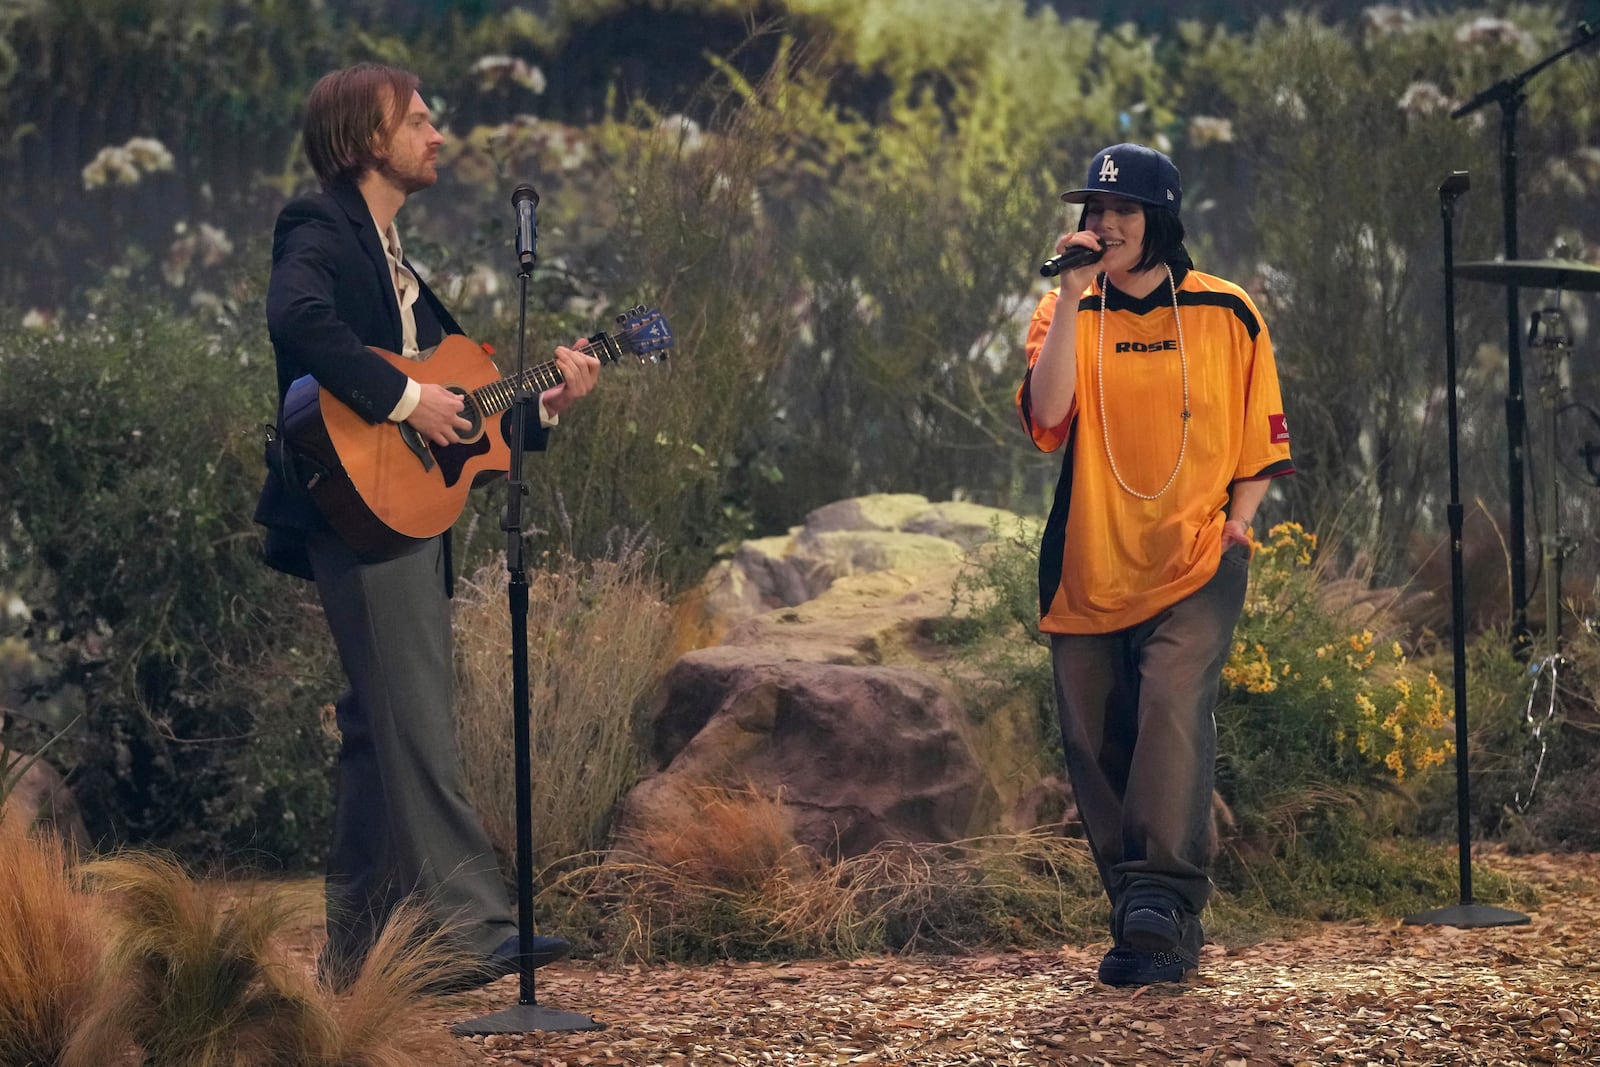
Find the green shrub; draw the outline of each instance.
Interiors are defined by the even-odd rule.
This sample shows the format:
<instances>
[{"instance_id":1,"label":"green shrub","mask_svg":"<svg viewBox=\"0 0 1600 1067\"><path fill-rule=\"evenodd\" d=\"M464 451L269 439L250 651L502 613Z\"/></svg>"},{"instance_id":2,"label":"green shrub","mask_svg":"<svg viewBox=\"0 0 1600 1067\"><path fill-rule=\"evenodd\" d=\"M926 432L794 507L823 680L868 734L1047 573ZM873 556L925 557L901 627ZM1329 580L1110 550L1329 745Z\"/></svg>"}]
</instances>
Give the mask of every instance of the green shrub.
<instances>
[{"instance_id":1,"label":"green shrub","mask_svg":"<svg viewBox=\"0 0 1600 1067\"><path fill-rule=\"evenodd\" d=\"M1600 840L1600 805L1593 785L1596 756L1600 754L1600 714L1590 682L1600 675L1600 644L1592 630L1581 628L1567 639L1564 656L1520 656L1507 628L1502 627L1483 634L1469 649L1467 710L1470 813L1474 835L1500 839L1514 847L1536 851L1584 848ZM1455 833L1457 798L1454 778L1432 781L1422 795L1424 828L1442 836Z\"/></svg>"},{"instance_id":2,"label":"green shrub","mask_svg":"<svg viewBox=\"0 0 1600 1067\"><path fill-rule=\"evenodd\" d=\"M1272 927L1272 919L1330 921L1392 919L1460 900L1458 857L1433 842L1374 834L1372 819L1362 796L1323 794L1296 819L1295 832L1280 839L1269 852L1238 842L1226 842L1212 872L1219 891L1211 906L1219 931L1243 931L1252 926ZM1533 900L1526 886L1479 865L1474 868L1474 899L1526 906Z\"/></svg>"},{"instance_id":3,"label":"green shrub","mask_svg":"<svg viewBox=\"0 0 1600 1067\"><path fill-rule=\"evenodd\" d=\"M950 614L937 625L933 638L959 651L951 676L974 716L980 716L997 702L1016 699L1033 706L1049 764L1060 767L1062 759L1048 637L1038 629L1037 522L1019 520L1009 532L994 524L991 539L970 552L952 587Z\"/></svg>"},{"instance_id":4,"label":"green shrub","mask_svg":"<svg viewBox=\"0 0 1600 1067\"><path fill-rule=\"evenodd\" d=\"M1284 524L1271 530L1252 560L1250 586L1218 701L1218 789L1232 811L1216 876L1226 895L1269 906L1280 918L1403 912L1450 882L1454 860L1436 846L1405 846L1391 840L1398 824L1417 822L1413 788L1450 779L1436 771L1453 753L1451 704L1435 673L1410 661L1396 641L1375 634L1390 622L1377 612L1355 617L1329 606L1349 583L1332 583L1313 557L1315 538L1294 524ZM1019 536L990 541L956 585L955 610L942 635L957 651L963 677L977 676L1004 690L1035 693L1047 736L1055 737L1051 664L1037 632L1036 547ZM1304 889L1290 892L1297 878L1304 878ZM1242 921L1229 910L1225 922Z\"/></svg>"},{"instance_id":5,"label":"green shrub","mask_svg":"<svg viewBox=\"0 0 1600 1067\"><path fill-rule=\"evenodd\" d=\"M1380 612L1358 620L1332 607L1313 557L1317 539L1293 523L1275 526L1255 549L1244 610L1234 635L1234 648L1222 676L1224 691L1217 713L1220 738L1219 789L1231 803L1245 833L1276 832L1262 820L1278 809L1299 807L1289 798L1322 788L1340 792L1375 785L1384 789L1443 765L1454 751L1448 695L1434 672L1411 663L1398 639L1377 637L1387 622Z\"/></svg>"},{"instance_id":6,"label":"green shrub","mask_svg":"<svg viewBox=\"0 0 1600 1067\"><path fill-rule=\"evenodd\" d=\"M250 518L262 475L260 423L269 417L273 385L270 352L259 328L185 317L113 291L83 320L0 333L0 362L8 386L0 396L0 443L10 460L1 474L0 586L26 590L28 621L23 641L54 676L34 685L58 692L76 686L84 705L83 726L57 748L95 838L161 842L197 857L254 848L279 863L308 863L321 847L328 808L325 777L330 747L317 726L316 704L327 699L332 662L326 642L304 625L310 587L269 572L257 562L258 538Z\"/></svg>"}]
</instances>

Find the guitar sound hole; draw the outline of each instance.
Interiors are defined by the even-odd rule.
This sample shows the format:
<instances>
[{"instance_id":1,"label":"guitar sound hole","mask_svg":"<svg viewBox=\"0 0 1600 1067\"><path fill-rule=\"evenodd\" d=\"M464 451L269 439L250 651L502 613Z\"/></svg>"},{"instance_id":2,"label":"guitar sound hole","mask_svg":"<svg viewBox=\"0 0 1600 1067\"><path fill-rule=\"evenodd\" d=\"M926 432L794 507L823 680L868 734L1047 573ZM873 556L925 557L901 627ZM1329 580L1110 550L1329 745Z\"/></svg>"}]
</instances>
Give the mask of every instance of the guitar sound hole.
<instances>
[{"instance_id":1,"label":"guitar sound hole","mask_svg":"<svg viewBox=\"0 0 1600 1067\"><path fill-rule=\"evenodd\" d=\"M484 418L473 397L464 389L457 387L451 387L451 391L462 397L464 406L459 414L471 424L470 429L461 431L458 435L462 442L470 442L476 440L483 432Z\"/></svg>"}]
</instances>

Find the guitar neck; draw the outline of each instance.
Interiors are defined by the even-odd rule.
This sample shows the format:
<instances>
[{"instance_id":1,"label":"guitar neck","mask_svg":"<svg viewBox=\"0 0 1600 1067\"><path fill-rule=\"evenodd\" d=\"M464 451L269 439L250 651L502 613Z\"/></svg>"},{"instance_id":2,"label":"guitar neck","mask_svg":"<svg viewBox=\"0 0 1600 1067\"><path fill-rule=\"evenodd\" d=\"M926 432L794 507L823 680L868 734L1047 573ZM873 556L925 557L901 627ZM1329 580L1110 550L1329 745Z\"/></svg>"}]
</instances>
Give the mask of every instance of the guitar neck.
<instances>
[{"instance_id":1,"label":"guitar neck","mask_svg":"<svg viewBox=\"0 0 1600 1067\"><path fill-rule=\"evenodd\" d=\"M470 394L484 416L494 415L509 409L523 389L531 389L536 395L563 382L563 377L556 361L550 360L528 369L519 374L508 376L474 390ZM611 353L612 340L602 332L573 347L578 351L594 353L603 361L616 359Z\"/></svg>"}]
</instances>

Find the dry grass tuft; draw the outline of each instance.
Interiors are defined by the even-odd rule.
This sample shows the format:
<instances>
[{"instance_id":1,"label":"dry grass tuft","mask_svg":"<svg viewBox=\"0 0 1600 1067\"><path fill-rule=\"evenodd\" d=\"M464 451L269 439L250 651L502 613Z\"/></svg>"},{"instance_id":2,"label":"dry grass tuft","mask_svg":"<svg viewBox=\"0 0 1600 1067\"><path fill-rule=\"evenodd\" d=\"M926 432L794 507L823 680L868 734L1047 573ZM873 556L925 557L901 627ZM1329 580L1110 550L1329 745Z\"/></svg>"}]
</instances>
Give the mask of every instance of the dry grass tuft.
<instances>
[{"instance_id":1,"label":"dry grass tuft","mask_svg":"<svg viewBox=\"0 0 1600 1067\"><path fill-rule=\"evenodd\" d=\"M985 946L1056 943L1073 936L1100 936L1106 904L1095 868L1084 843L1041 832L981 837L947 844L890 844L834 864L821 862L814 851L796 844L782 851L771 838L764 843L765 869L749 864L714 867L688 852L671 862L618 849L567 872L546 890L547 906L594 910L607 917L608 948L617 958L641 961L735 957L857 956L868 953L922 950L965 951ZM733 876L726 883L711 877L717 873ZM701 835L681 840L690 847Z\"/></svg>"},{"instance_id":2,"label":"dry grass tuft","mask_svg":"<svg viewBox=\"0 0 1600 1067\"><path fill-rule=\"evenodd\" d=\"M95 978L100 964L101 946L97 902L76 887L65 847L55 835L29 835L18 819L0 819L0 1067L23 1067L60 1062L75 1031L92 1008Z\"/></svg>"},{"instance_id":3,"label":"dry grass tuft","mask_svg":"<svg viewBox=\"0 0 1600 1067\"><path fill-rule=\"evenodd\" d=\"M467 959L450 948L449 931L430 923L422 908L408 903L394 911L346 995L331 1005L337 1028L337 1047L332 1062L350 1067L413 1067L417 1063L444 1062L436 1047L450 1041L443 1032L408 1033L404 1041L397 1039L401 1031L407 1030L413 1001L422 996L429 981L450 977L471 965Z\"/></svg>"},{"instance_id":4,"label":"dry grass tuft","mask_svg":"<svg viewBox=\"0 0 1600 1067\"><path fill-rule=\"evenodd\" d=\"M294 911L286 898L265 893L228 901L217 890L194 881L173 861L158 856L128 854L90 864L84 872L88 883L104 893L115 916L104 994L75 1044L68 1064L93 1067L95 1051L114 1045L118 1039L141 1050L146 1063L212 1067L265 1063L325 1063L336 1041L333 1022L317 996L310 976L286 963L273 949L273 937Z\"/></svg>"},{"instance_id":5,"label":"dry grass tuft","mask_svg":"<svg viewBox=\"0 0 1600 1067\"><path fill-rule=\"evenodd\" d=\"M709 786L692 787L692 806L696 816L691 821L666 824L647 824L634 829L616 848L616 854L630 854L673 870L691 882L747 891L761 890L776 876L806 877L821 859L813 851L798 844L793 835L792 820L780 797L767 796L752 785L740 790Z\"/></svg>"},{"instance_id":6,"label":"dry grass tuft","mask_svg":"<svg viewBox=\"0 0 1600 1067\"><path fill-rule=\"evenodd\" d=\"M303 894L256 888L240 896L223 885L197 882L172 860L152 855L126 854L87 865L82 880L103 895L111 915L109 945L95 1002L60 1060L64 1067L98 1067L123 1060L178 1067L302 1067L401 1067L434 1060L441 1037L401 1025L428 981L461 962L446 948L444 931L425 931L421 912L404 906L393 918L346 996L337 998L306 969L290 960L277 937L308 904Z\"/></svg>"},{"instance_id":7,"label":"dry grass tuft","mask_svg":"<svg viewBox=\"0 0 1600 1067\"><path fill-rule=\"evenodd\" d=\"M659 680L671 636L672 611L641 547L625 547L614 560L579 562L569 557L531 575L528 642L533 807L537 821L535 868L603 847L615 805L638 776L640 764L636 707ZM506 572L503 559L495 559L462 582L456 600L458 702L457 733L467 777L467 796L484 820L494 845L506 856L515 850L515 800L511 702L512 682Z\"/></svg>"}]
</instances>

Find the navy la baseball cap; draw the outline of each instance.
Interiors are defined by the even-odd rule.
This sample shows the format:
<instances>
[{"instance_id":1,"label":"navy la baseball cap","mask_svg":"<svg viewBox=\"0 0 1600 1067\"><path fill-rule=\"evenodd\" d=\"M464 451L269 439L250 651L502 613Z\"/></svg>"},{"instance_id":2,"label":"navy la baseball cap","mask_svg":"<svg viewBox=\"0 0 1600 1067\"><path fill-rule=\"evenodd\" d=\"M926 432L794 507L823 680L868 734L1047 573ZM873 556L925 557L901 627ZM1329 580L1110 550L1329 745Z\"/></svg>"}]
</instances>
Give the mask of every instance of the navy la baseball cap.
<instances>
[{"instance_id":1,"label":"navy la baseball cap","mask_svg":"<svg viewBox=\"0 0 1600 1067\"><path fill-rule=\"evenodd\" d=\"M1123 143L1105 148L1095 155L1089 167L1086 187L1061 193L1061 201L1082 205L1090 195L1098 193L1114 195L1154 206L1167 208L1176 213L1180 210L1182 195L1180 174L1170 158L1157 150L1139 144Z\"/></svg>"}]
</instances>

